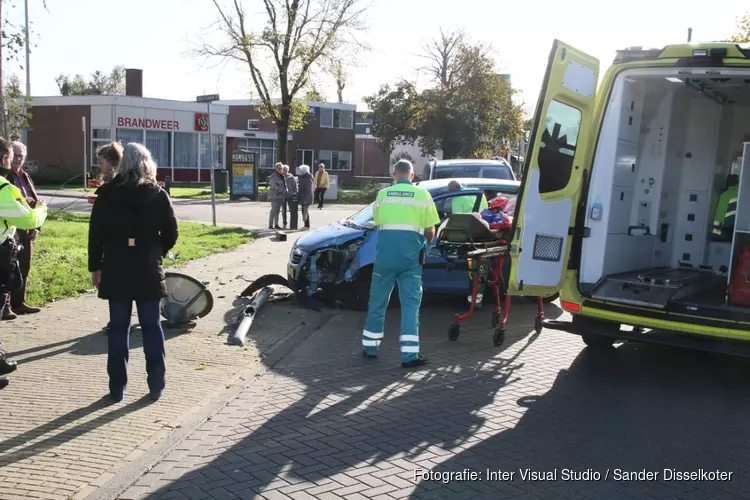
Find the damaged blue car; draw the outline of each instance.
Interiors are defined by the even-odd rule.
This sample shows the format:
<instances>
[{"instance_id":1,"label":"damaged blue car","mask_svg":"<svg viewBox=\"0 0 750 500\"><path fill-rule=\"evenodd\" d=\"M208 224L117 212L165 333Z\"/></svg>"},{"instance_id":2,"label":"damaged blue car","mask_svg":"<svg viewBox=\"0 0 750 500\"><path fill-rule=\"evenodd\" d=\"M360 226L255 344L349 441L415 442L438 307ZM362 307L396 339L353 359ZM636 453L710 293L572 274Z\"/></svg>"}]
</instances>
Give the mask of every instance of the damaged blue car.
<instances>
[{"instance_id":1,"label":"damaged blue car","mask_svg":"<svg viewBox=\"0 0 750 500\"><path fill-rule=\"evenodd\" d=\"M378 232L373 219L373 206L369 205L347 218L312 231L298 239L291 251L287 269L287 279L290 287L297 293L311 297L316 295L342 302L352 308L363 309L367 306ZM508 206L514 206L520 185L518 181L487 178L475 178L457 179L465 188L460 192L449 192L448 185L452 178L421 181L417 184L430 191L442 223L451 213L452 201L455 196L475 196L478 204L483 193L488 201L500 195L509 198ZM459 261L450 263L440 255L433 240L423 270L423 287L426 294L452 294L465 296L471 293L470 282L465 263ZM505 271L506 277L510 267L508 260ZM392 296L397 296L397 289Z\"/></svg>"}]
</instances>

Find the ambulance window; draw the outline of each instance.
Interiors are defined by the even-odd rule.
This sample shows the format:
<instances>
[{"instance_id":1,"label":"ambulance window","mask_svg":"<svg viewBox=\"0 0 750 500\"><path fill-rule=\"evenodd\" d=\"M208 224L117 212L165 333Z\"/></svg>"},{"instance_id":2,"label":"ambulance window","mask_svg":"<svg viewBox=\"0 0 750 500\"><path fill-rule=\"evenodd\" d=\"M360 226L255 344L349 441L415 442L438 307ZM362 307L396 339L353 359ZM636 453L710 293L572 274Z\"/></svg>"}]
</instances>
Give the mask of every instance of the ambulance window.
<instances>
[{"instance_id":1,"label":"ambulance window","mask_svg":"<svg viewBox=\"0 0 750 500\"><path fill-rule=\"evenodd\" d=\"M571 177L581 122L581 111L566 104L553 100L549 103L545 124L538 150L539 186L539 193L549 193L565 189Z\"/></svg>"}]
</instances>

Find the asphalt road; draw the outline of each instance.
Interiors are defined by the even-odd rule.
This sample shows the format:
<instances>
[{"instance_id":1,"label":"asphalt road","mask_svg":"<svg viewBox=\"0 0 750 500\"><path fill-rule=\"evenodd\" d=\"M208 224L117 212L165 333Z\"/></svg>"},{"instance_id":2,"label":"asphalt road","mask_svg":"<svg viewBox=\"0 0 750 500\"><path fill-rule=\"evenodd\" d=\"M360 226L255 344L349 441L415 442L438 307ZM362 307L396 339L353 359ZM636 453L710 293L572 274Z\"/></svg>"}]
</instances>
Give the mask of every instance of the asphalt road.
<instances>
[{"instance_id":1,"label":"asphalt road","mask_svg":"<svg viewBox=\"0 0 750 500\"><path fill-rule=\"evenodd\" d=\"M266 202L216 200L216 218L218 224L234 225L255 228L267 228L267 224L270 204ZM195 200L173 199L177 216L180 220L212 223L212 209L210 200ZM350 215L361 209L363 205L333 205L325 205L321 211L312 206L310 212L312 229L321 227ZM79 199L58 196L42 191L39 196L47 203L51 211L63 210L71 212L90 213L92 207L84 196ZM300 214L299 223L301 228L302 223Z\"/></svg>"}]
</instances>

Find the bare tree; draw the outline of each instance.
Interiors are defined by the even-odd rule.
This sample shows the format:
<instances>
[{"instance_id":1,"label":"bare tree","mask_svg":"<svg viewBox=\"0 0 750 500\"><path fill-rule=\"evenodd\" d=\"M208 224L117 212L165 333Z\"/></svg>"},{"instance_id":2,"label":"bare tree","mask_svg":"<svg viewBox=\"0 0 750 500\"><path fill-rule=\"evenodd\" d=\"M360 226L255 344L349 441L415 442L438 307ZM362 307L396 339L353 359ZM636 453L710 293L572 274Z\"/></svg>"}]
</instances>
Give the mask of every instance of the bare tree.
<instances>
[{"instance_id":1,"label":"bare tree","mask_svg":"<svg viewBox=\"0 0 750 500\"><path fill-rule=\"evenodd\" d=\"M371 0L263 0L265 25L261 31L254 31L249 24L258 16L249 15L240 0L227 0L228 8L222 6L219 0L212 0L218 12L218 20L215 26L221 34L222 42L216 46L204 40L197 54L218 58L225 62L238 61L247 66L252 84L262 103L262 111L276 121L278 144L278 162L287 162L287 132L301 127L307 110L306 101L301 99L311 87L311 73L335 56L365 47L353 36L364 28L364 15ZM273 98L277 91L281 95L277 103Z\"/></svg>"},{"instance_id":2,"label":"bare tree","mask_svg":"<svg viewBox=\"0 0 750 500\"><path fill-rule=\"evenodd\" d=\"M343 103L343 92L348 82L348 76L342 61L336 60L331 63L331 67L330 71L335 80L337 91L337 97L339 103Z\"/></svg>"}]
</instances>

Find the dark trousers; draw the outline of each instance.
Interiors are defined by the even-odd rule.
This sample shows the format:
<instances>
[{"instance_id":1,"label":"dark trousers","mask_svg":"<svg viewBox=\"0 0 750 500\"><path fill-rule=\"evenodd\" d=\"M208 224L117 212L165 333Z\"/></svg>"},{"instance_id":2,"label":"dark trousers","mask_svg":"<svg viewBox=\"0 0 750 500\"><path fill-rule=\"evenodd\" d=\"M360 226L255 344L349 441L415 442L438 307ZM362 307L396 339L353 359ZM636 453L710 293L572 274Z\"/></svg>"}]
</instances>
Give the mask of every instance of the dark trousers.
<instances>
[{"instance_id":1,"label":"dark trousers","mask_svg":"<svg viewBox=\"0 0 750 500\"><path fill-rule=\"evenodd\" d=\"M11 310L19 307L26 302L27 284L28 278L30 271L34 240L29 240L27 231L17 230L17 238L19 242L23 247L18 255L19 265L23 281L22 285L19 289L7 294L7 298L4 302L5 308ZM4 311L0 314L4 314Z\"/></svg>"},{"instance_id":2,"label":"dark trousers","mask_svg":"<svg viewBox=\"0 0 750 500\"><path fill-rule=\"evenodd\" d=\"M124 392L128 382L127 365L129 360L130 338L130 328L132 309L132 302L109 301L111 329L108 335L108 356L107 369L109 377L110 394L119 398ZM165 386L165 341L160 319L160 300L144 302L136 302L138 317L142 333L143 347L146 360L147 382L151 395L161 395Z\"/></svg>"},{"instance_id":3,"label":"dark trousers","mask_svg":"<svg viewBox=\"0 0 750 500\"><path fill-rule=\"evenodd\" d=\"M284 200L281 205L281 210L283 225L285 228L287 225L287 218L288 200Z\"/></svg>"},{"instance_id":4,"label":"dark trousers","mask_svg":"<svg viewBox=\"0 0 750 500\"><path fill-rule=\"evenodd\" d=\"M325 193L328 190L325 188L316 188L315 191L315 200L318 204L319 209L323 208L324 201L324 197Z\"/></svg>"},{"instance_id":5,"label":"dark trousers","mask_svg":"<svg viewBox=\"0 0 750 500\"><path fill-rule=\"evenodd\" d=\"M294 199L290 199L285 201L289 209L289 217L290 224L289 228L292 230L298 230L298 201Z\"/></svg>"},{"instance_id":6,"label":"dark trousers","mask_svg":"<svg viewBox=\"0 0 750 500\"><path fill-rule=\"evenodd\" d=\"M0 294L0 318L2 318L6 308L6 303L8 299L8 294ZM3 348L0 342L0 360L7 359L7 353Z\"/></svg>"}]
</instances>

